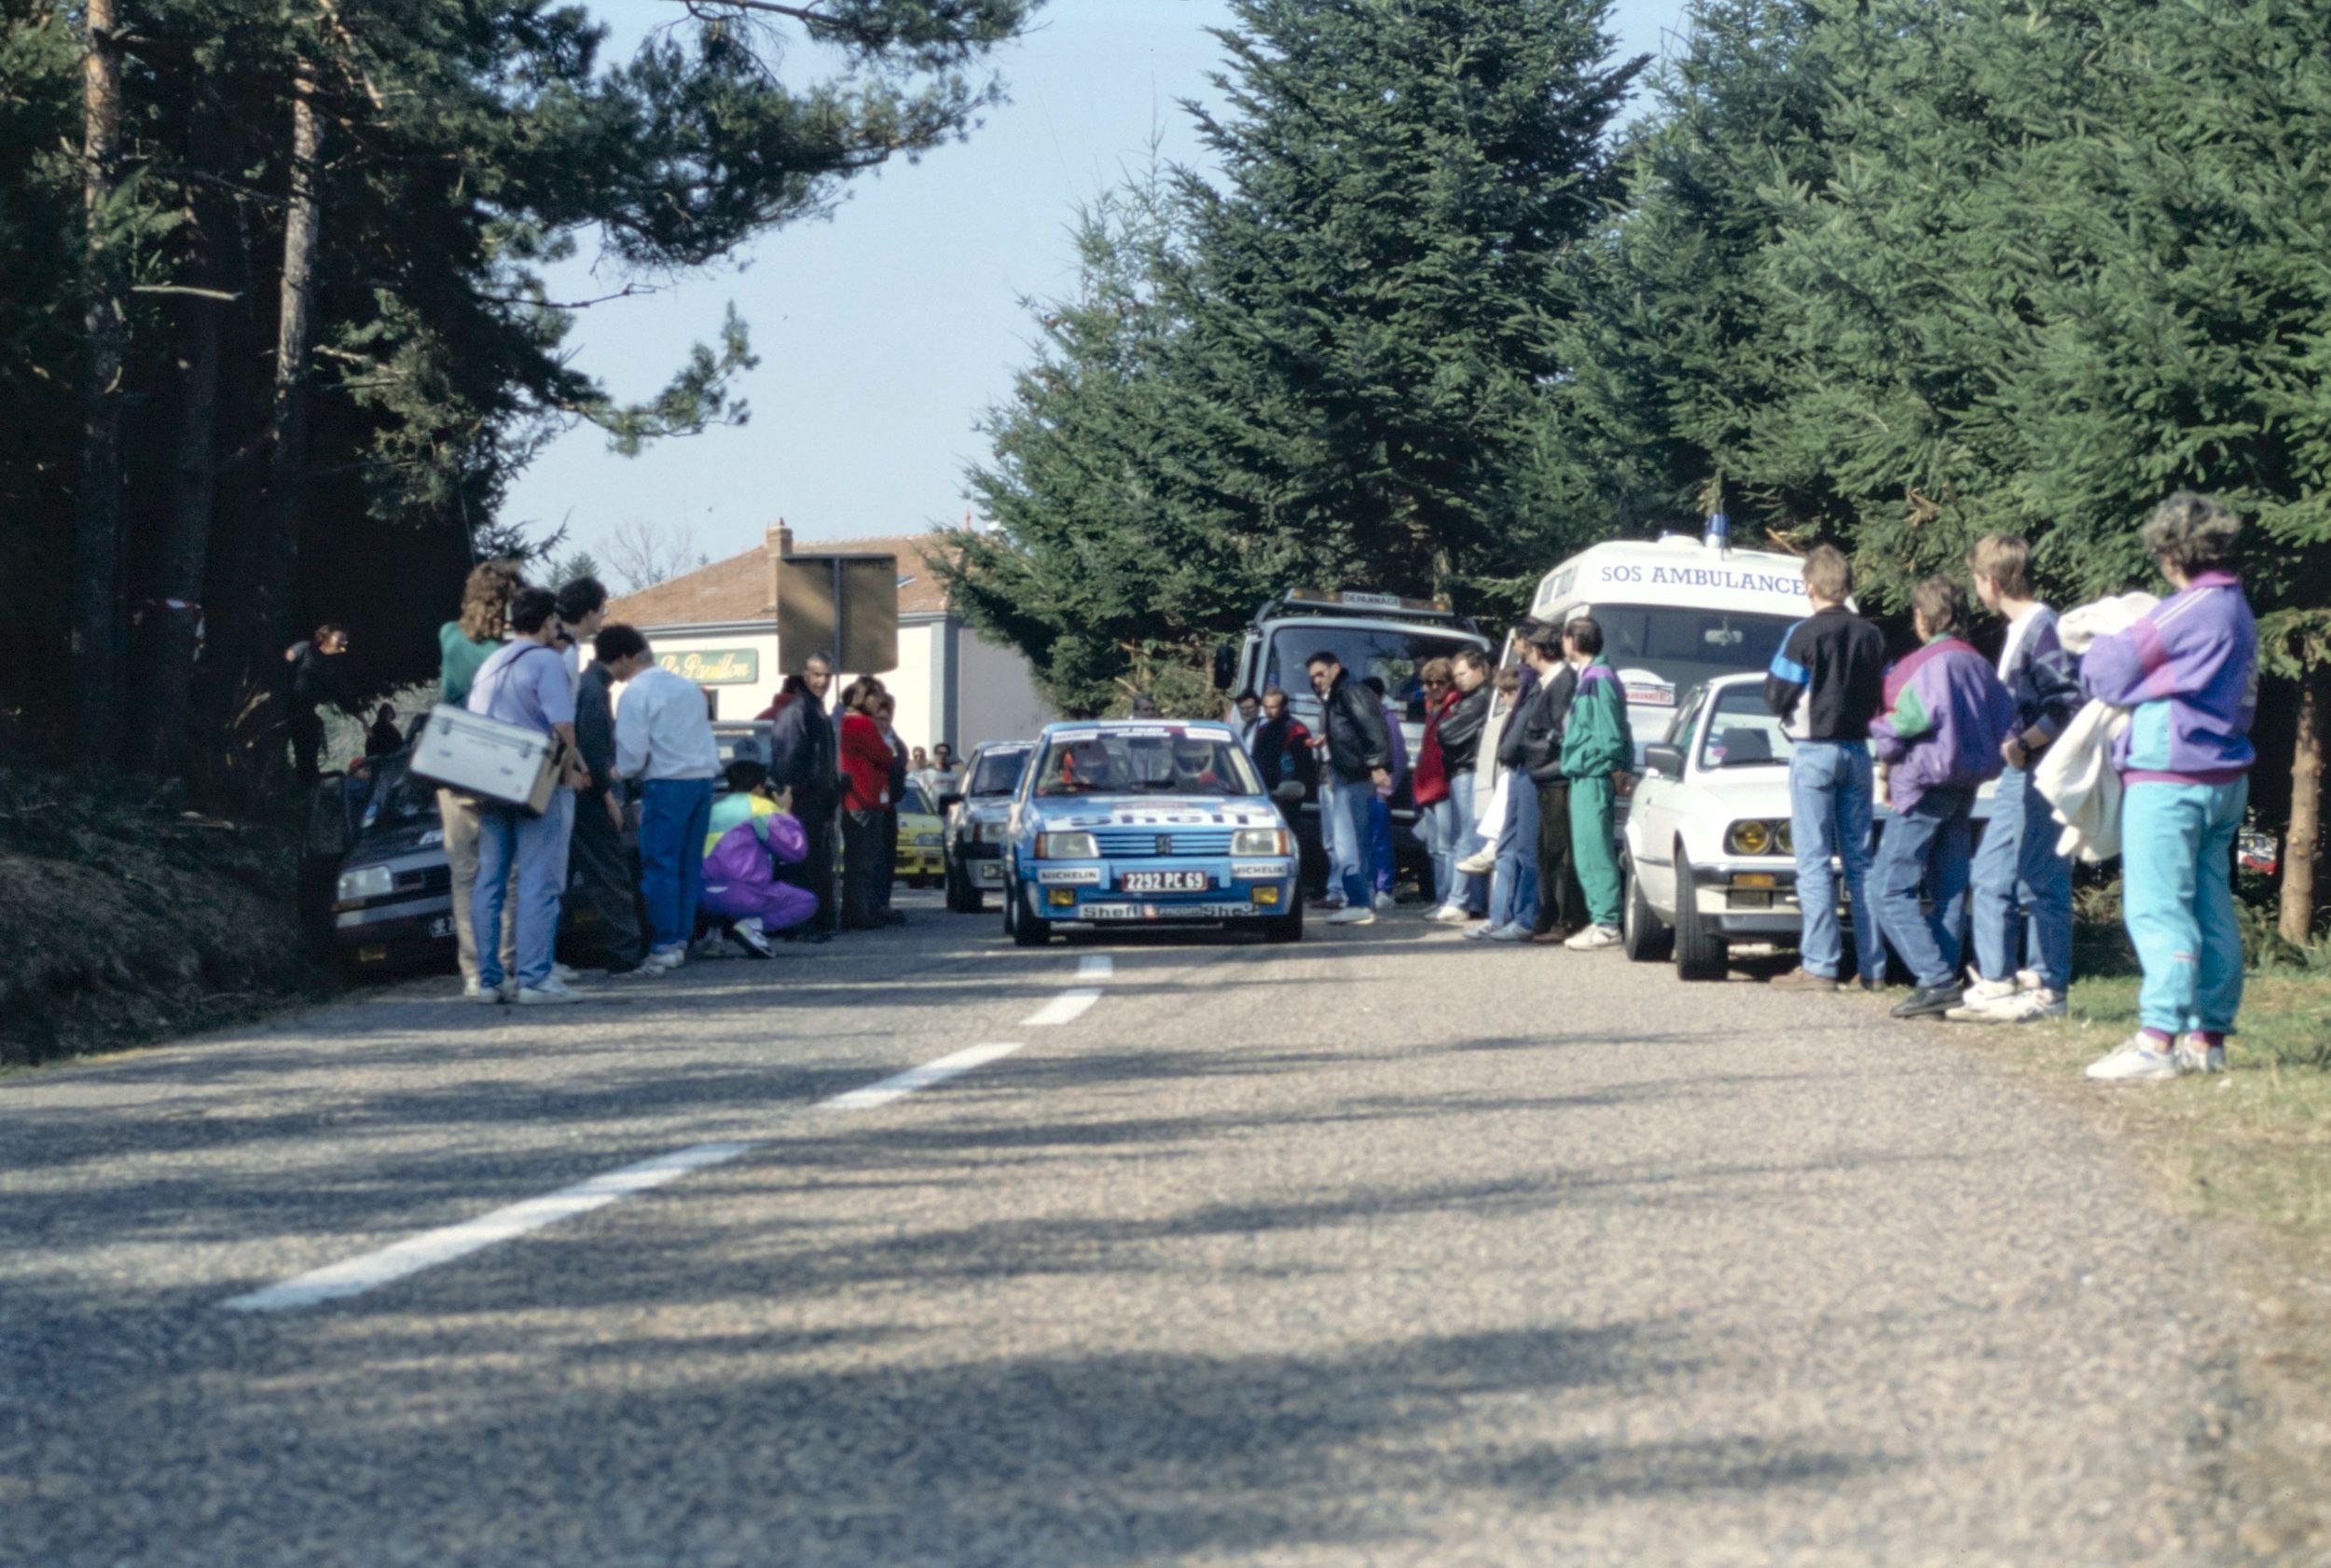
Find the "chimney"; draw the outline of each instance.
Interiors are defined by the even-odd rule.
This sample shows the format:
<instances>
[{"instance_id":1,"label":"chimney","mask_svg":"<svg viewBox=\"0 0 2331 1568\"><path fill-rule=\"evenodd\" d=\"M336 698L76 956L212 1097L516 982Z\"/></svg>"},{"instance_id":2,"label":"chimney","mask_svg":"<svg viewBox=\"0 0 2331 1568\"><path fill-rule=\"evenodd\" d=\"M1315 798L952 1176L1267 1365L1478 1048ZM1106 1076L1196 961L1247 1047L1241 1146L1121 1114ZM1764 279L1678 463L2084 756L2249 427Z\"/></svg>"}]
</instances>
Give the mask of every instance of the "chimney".
<instances>
[{"instance_id":1,"label":"chimney","mask_svg":"<svg viewBox=\"0 0 2331 1568\"><path fill-rule=\"evenodd\" d=\"M775 526L766 530L765 537L765 551L768 601L767 612L774 619L779 602L779 576L783 558L791 555L793 548L793 532L780 516Z\"/></svg>"}]
</instances>

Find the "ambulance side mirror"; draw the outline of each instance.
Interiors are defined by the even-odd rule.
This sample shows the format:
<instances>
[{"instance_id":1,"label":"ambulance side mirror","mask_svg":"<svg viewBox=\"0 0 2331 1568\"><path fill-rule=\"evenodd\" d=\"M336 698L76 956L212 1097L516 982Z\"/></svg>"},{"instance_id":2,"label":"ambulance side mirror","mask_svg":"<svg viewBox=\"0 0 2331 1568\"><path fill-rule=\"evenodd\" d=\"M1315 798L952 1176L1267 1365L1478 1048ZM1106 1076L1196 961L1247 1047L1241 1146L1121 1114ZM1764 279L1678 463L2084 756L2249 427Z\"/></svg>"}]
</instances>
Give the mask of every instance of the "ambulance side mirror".
<instances>
[{"instance_id":1,"label":"ambulance side mirror","mask_svg":"<svg viewBox=\"0 0 2331 1568\"><path fill-rule=\"evenodd\" d=\"M1236 658L1235 651L1228 643L1218 643L1213 650L1212 662L1212 685L1219 691L1225 691L1229 689L1235 671Z\"/></svg>"}]
</instances>

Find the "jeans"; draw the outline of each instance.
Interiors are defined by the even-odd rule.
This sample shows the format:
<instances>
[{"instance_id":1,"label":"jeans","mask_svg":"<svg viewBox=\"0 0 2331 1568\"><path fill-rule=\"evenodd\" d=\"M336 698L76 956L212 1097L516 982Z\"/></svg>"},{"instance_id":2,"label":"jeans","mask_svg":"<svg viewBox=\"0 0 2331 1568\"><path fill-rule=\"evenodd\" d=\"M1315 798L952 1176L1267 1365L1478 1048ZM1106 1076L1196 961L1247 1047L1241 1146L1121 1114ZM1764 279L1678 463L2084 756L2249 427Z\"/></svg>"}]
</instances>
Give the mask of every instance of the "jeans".
<instances>
[{"instance_id":1,"label":"jeans","mask_svg":"<svg viewBox=\"0 0 2331 1568\"><path fill-rule=\"evenodd\" d=\"M1331 847L1335 881L1352 908L1371 908L1373 891L1370 848L1370 814L1375 798L1373 783L1365 777L1354 781L1335 775L1322 783L1322 818L1324 830L1332 818Z\"/></svg>"},{"instance_id":2,"label":"jeans","mask_svg":"<svg viewBox=\"0 0 2331 1568\"><path fill-rule=\"evenodd\" d=\"M2070 980L2072 932L2072 883L2070 860L2055 852L2056 828L2049 805L2027 770L2009 767L1999 780L1992 814L1974 860L1971 895L1973 937L1977 968L1985 980L2008 980L2019 967L2027 925L2032 958L2045 988L2062 995Z\"/></svg>"},{"instance_id":3,"label":"jeans","mask_svg":"<svg viewBox=\"0 0 2331 1568\"><path fill-rule=\"evenodd\" d=\"M1527 928L1536 926L1540 895L1537 855L1539 812L1538 791L1524 777L1516 774L1508 791L1509 806L1497 862L1492 876L1488 916L1493 926L1517 923Z\"/></svg>"},{"instance_id":4,"label":"jeans","mask_svg":"<svg viewBox=\"0 0 2331 1568\"><path fill-rule=\"evenodd\" d=\"M1793 746L1789 767L1792 832L1802 927L1800 947L1801 966L1810 973L1831 979L1839 978L1843 956L1836 878L1829 864L1833 856L1842 860L1844 885L1855 905L1854 931L1858 976L1874 984L1883 974L1883 946L1870 885L1873 783L1870 759L1862 742L1807 742Z\"/></svg>"},{"instance_id":5,"label":"jeans","mask_svg":"<svg viewBox=\"0 0 2331 1568\"><path fill-rule=\"evenodd\" d=\"M1394 856L1389 802L1371 792L1369 807L1369 842L1372 887L1376 892L1390 893L1395 886L1396 864Z\"/></svg>"},{"instance_id":6,"label":"jeans","mask_svg":"<svg viewBox=\"0 0 2331 1568\"><path fill-rule=\"evenodd\" d=\"M487 805L478 815L478 869L473 894L472 922L476 931L498 930L504 915L505 895L515 911L517 978L522 988L537 987L549 978L553 967L562 887L559 879L576 798L572 791L559 787L541 818L528 817L507 807ZM477 953L480 985L491 989L507 980L500 955L482 948Z\"/></svg>"},{"instance_id":7,"label":"jeans","mask_svg":"<svg viewBox=\"0 0 2331 1568\"><path fill-rule=\"evenodd\" d=\"M694 937L697 910L701 895L703 863L712 795L712 780L701 779L649 779L642 784L639 847L641 869L641 890L648 915L651 951L660 953L684 947Z\"/></svg>"},{"instance_id":8,"label":"jeans","mask_svg":"<svg viewBox=\"0 0 2331 1568\"><path fill-rule=\"evenodd\" d=\"M1477 811L1480 805L1476 773L1469 771L1453 775L1450 779L1450 827L1447 839L1448 881L1442 900L1478 915L1485 909L1487 893L1486 879L1481 875L1457 873L1456 864L1477 849Z\"/></svg>"},{"instance_id":9,"label":"jeans","mask_svg":"<svg viewBox=\"0 0 2331 1568\"><path fill-rule=\"evenodd\" d=\"M1622 881L1617 857L1615 834L1616 788L1612 777L1572 778L1568 791L1571 823L1571 855L1584 899L1589 921L1595 926L1614 930L1620 926Z\"/></svg>"},{"instance_id":10,"label":"jeans","mask_svg":"<svg viewBox=\"0 0 2331 1568\"><path fill-rule=\"evenodd\" d=\"M2248 784L2245 777L2220 786L2143 781L2127 785L2123 799L2123 915L2145 972L2139 997L2140 1024L2171 1036L2189 1031L2231 1032L2241 1003L2243 985L2243 956L2231 888L2233 844L2247 806Z\"/></svg>"},{"instance_id":11,"label":"jeans","mask_svg":"<svg viewBox=\"0 0 2331 1568\"><path fill-rule=\"evenodd\" d=\"M1972 788L1931 789L1906 810L1898 810L1884 833L1870 878L1884 933L1923 990L1949 985L1958 971L1973 844ZM1930 909L1921 907L1920 891L1923 885Z\"/></svg>"}]
</instances>

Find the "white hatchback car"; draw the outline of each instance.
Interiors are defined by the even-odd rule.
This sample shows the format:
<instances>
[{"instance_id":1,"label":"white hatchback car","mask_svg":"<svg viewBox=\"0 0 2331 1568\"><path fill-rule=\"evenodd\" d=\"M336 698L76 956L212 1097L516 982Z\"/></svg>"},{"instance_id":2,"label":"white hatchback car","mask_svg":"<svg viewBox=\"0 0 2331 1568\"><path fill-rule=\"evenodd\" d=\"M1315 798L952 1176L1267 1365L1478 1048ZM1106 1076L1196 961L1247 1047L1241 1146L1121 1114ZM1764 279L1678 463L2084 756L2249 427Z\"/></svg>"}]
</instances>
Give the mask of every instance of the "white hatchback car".
<instances>
[{"instance_id":1,"label":"white hatchback car","mask_svg":"<svg viewBox=\"0 0 2331 1568\"><path fill-rule=\"evenodd\" d=\"M1764 702L1762 675L1742 674L1708 681L1684 695L1663 741L1645 747L1645 772L1635 789L1623 832L1630 884L1623 922L1627 954L1637 961L1658 961L1672 951L1680 979L1721 979L1733 941L1795 943L1801 931L1791 833L1788 779L1789 741Z\"/></svg>"}]
</instances>

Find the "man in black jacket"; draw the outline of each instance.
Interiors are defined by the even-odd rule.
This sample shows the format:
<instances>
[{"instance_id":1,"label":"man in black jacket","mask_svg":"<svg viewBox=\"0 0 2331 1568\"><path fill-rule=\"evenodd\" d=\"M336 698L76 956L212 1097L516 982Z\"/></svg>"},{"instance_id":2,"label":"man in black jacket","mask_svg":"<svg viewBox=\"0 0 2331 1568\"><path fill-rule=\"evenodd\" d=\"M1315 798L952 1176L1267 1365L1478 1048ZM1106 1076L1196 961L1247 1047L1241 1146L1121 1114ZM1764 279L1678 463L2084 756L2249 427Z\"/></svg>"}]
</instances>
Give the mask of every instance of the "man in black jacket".
<instances>
[{"instance_id":1,"label":"man in black jacket","mask_svg":"<svg viewBox=\"0 0 2331 1568\"><path fill-rule=\"evenodd\" d=\"M840 791L837 745L834 724L825 711L825 695L832 681L832 666L823 654L812 654L800 673L787 678L777 700L760 717L773 722L770 775L771 786L790 791L792 811L804 829L808 851L802 869L805 886L818 898L818 913L798 929L798 941L823 942L834 928L834 840Z\"/></svg>"},{"instance_id":2,"label":"man in black jacket","mask_svg":"<svg viewBox=\"0 0 2331 1568\"><path fill-rule=\"evenodd\" d=\"M1378 788L1391 784L1392 748L1383 707L1373 692L1348 676L1334 653L1322 650L1305 661L1309 678L1322 703L1322 722L1331 767L1322 783L1322 813L1334 812L1334 846L1345 906L1329 917L1330 924L1351 925L1372 923L1374 883L1370 855L1370 805Z\"/></svg>"},{"instance_id":3,"label":"man in black jacket","mask_svg":"<svg viewBox=\"0 0 2331 1568\"><path fill-rule=\"evenodd\" d=\"M1529 706L1520 715L1522 766L1538 792L1538 820L1536 846L1538 897L1530 940L1557 944L1586 923L1583 896L1573 861L1569 802L1570 785L1560 765L1564 728L1578 681L1577 670L1564 655L1561 633L1549 626L1537 631L1524 646L1524 659L1538 677L1538 688Z\"/></svg>"},{"instance_id":4,"label":"man in black jacket","mask_svg":"<svg viewBox=\"0 0 2331 1568\"><path fill-rule=\"evenodd\" d=\"M576 750L591 780L576 804L571 843L572 862L580 874L584 893L599 915L605 932L604 961L610 975L635 972L645 955L639 906L639 880L631 851L624 840L622 802L616 784L613 691L614 671L648 651L645 637L628 625L605 625L593 640L593 661L583 668L577 688L575 727Z\"/></svg>"}]
</instances>

